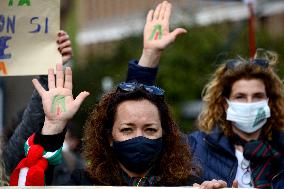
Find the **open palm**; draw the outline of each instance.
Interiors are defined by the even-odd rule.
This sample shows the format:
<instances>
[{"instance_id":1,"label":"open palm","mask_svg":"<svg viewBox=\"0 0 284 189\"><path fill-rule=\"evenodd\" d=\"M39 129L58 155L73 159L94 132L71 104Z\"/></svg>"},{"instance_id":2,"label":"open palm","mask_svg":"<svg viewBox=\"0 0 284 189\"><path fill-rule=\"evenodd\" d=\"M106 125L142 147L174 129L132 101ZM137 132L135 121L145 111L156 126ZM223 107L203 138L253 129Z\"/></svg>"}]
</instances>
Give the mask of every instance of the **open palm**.
<instances>
[{"instance_id":1,"label":"open palm","mask_svg":"<svg viewBox=\"0 0 284 189\"><path fill-rule=\"evenodd\" d=\"M144 29L144 49L161 50L165 49L168 45L175 41L176 37L181 34L186 33L186 30L182 28L178 28L176 29L172 32L169 31L169 22L171 13L171 9L172 5L166 1L162 3L158 4L155 10L150 10L148 13L146 23Z\"/></svg>"},{"instance_id":2,"label":"open palm","mask_svg":"<svg viewBox=\"0 0 284 189\"><path fill-rule=\"evenodd\" d=\"M39 93L42 99L43 108L45 113L45 123L41 133L45 134L56 134L62 132L68 120L70 120L78 110L81 104L84 100L89 94L88 92L81 92L74 100L72 93L72 72L70 67L67 67L65 71L65 80L64 77L64 73L63 68L61 64L57 64L56 71L56 80L55 78L53 69L49 69L48 76L48 84L49 90L47 91L41 86L38 80L34 79L33 83L36 89Z\"/></svg>"}]
</instances>

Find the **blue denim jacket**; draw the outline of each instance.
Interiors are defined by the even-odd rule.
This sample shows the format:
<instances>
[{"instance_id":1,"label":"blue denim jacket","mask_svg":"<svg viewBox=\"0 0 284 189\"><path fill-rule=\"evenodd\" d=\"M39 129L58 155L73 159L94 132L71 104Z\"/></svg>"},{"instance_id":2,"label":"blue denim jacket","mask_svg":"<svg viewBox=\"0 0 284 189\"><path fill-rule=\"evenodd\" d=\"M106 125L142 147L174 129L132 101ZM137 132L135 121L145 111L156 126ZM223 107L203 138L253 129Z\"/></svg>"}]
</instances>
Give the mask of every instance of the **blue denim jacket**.
<instances>
[{"instance_id":1,"label":"blue denim jacket","mask_svg":"<svg viewBox=\"0 0 284 189\"><path fill-rule=\"evenodd\" d=\"M188 135L189 142L195 161L200 164L203 170L203 174L201 177L205 180L220 179L226 181L228 186L231 186L236 175L238 163L237 159L235 155L235 149L233 145L225 135L217 129L216 129L211 133L209 134L199 131L194 132ZM279 172L273 177L272 182L273 188L279 189L284 187L284 156L279 168ZM271 144L272 145L277 143L278 149L284 148L284 133L275 132L273 140Z\"/></svg>"},{"instance_id":2,"label":"blue denim jacket","mask_svg":"<svg viewBox=\"0 0 284 189\"><path fill-rule=\"evenodd\" d=\"M220 179L226 181L228 186L232 186L233 180L235 179L237 170L238 163L237 159L235 155L235 150L234 146L230 143L229 139L221 132L216 128L212 133L208 134L198 131L188 134L188 139L192 152L194 160L199 164L203 171L201 178L205 180ZM129 61L129 66L127 78L127 81L135 81L150 85L154 84L158 68L147 68L139 66L137 61ZM272 180L273 189L284 189L284 157L281 165L279 173L274 176ZM284 149L284 133L280 133L276 140L274 140L272 145L282 146L282 149Z\"/></svg>"}]
</instances>

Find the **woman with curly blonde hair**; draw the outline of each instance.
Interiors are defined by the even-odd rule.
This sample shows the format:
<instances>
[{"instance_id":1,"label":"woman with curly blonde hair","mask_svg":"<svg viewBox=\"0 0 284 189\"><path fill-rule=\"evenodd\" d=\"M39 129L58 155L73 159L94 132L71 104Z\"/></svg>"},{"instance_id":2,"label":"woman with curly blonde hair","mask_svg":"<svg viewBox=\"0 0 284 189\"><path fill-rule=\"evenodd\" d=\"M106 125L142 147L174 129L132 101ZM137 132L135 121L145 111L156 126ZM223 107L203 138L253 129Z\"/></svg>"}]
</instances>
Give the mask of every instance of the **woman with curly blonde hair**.
<instances>
[{"instance_id":1,"label":"woman with curly blonde hair","mask_svg":"<svg viewBox=\"0 0 284 189\"><path fill-rule=\"evenodd\" d=\"M251 62L243 59L228 60L217 68L210 81L205 87L203 91L203 95L204 107L198 119L199 131L188 136L194 141L192 146L196 146L196 155L201 158L201 163L210 158L203 167L207 170L204 174L204 178L216 177L221 178L230 183L235 179L241 187L271 188L277 188L283 186L284 156L283 158L284 136L284 88L283 83L275 72L274 67L277 62L277 57L275 53L270 52L259 49L255 57Z\"/></svg>"},{"instance_id":2,"label":"woman with curly blonde hair","mask_svg":"<svg viewBox=\"0 0 284 189\"><path fill-rule=\"evenodd\" d=\"M275 71L274 68L277 63L277 56L275 53L258 49L254 60L246 60L241 58L229 60L218 66L212 77L204 89L202 94L204 104L198 120L198 126L200 130L187 135L193 157L200 164L202 171L201 177L205 180L218 179L226 181L229 186L252 187L264 189L268 189L272 188L281 189L284 185L284 98L284 87L283 83ZM141 66L147 67L151 70L152 61L141 58L138 64L129 75L133 76L138 73L136 77L141 78L145 73L140 74ZM148 78L155 78L155 75L148 70ZM151 79L147 83L154 83Z\"/></svg>"},{"instance_id":3,"label":"woman with curly blonde hair","mask_svg":"<svg viewBox=\"0 0 284 189\"><path fill-rule=\"evenodd\" d=\"M241 58L229 60L218 66L212 77L204 89L202 94L204 104L198 120L198 126L200 130L187 135L193 157L200 164L203 171L201 176L204 180L219 179L226 181L229 186L252 187L264 189L274 188L279 189L284 186L284 98L284 84L274 70L274 67L277 63L277 57L275 53L258 49L256 56L253 60L246 60ZM152 69L153 61L144 57L143 53L138 65L128 74L132 77L142 78L147 73L148 78L155 78ZM144 71L147 66L149 70L145 73L142 73L138 70L144 69ZM153 80L148 80L147 83L153 83ZM154 55L158 56L152 48Z\"/></svg>"},{"instance_id":4,"label":"woman with curly blonde hair","mask_svg":"<svg viewBox=\"0 0 284 189\"><path fill-rule=\"evenodd\" d=\"M205 87L202 94L205 105L199 117L199 129L208 133L214 129L216 123L219 123L226 136L230 136L234 135L233 128L231 122L228 122L226 118L226 113L227 107L223 105L227 103L227 99L229 99L231 94L233 84L237 81L242 79L247 80L257 79L263 82L267 94L266 95L269 100L269 104L271 116L262 132L265 134L265 137L271 140L273 129L284 131L284 100L283 96L284 92L283 83L274 71L274 67L277 63L277 55L271 52L267 51L266 56L261 59L256 54L256 59L251 63L249 63L243 59L228 60L226 63L219 66L213 75L210 82ZM238 101L243 102L242 95L236 97ZM263 50L258 49L258 55Z\"/></svg>"}]
</instances>

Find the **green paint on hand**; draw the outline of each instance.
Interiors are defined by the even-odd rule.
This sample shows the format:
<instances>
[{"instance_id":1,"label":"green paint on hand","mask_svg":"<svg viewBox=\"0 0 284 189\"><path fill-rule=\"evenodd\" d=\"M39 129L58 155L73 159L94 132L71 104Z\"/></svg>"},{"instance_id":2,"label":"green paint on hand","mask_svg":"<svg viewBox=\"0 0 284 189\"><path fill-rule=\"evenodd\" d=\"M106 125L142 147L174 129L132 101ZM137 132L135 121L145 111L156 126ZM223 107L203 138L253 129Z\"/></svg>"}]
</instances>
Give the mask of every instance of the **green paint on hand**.
<instances>
[{"instance_id":1,"label":"green paint on hand","mask_svg":"<svg viewBox=\"0 0 284 189\"><path fill-rule=\"evenodd\" d=\"M152 39L156 40L161 39L163 34L162 33L162 25L160 24L156 24L154 27L154 28L150 37L149 40L154 40Z\"/></svg>"},{"instance_id":2,"label":"green paint on hand","mask_svg":"<svg viewBox=\"0 0 284 189\"><path fill-rule=\"evenodd\" d=\"M53 114L55 111L58 116L62 113L62 109L64 113L65 111L66 113L65 97L66 96L61 95L57 95L53 97L51 111Z\"/></svg>"}]
</instances>

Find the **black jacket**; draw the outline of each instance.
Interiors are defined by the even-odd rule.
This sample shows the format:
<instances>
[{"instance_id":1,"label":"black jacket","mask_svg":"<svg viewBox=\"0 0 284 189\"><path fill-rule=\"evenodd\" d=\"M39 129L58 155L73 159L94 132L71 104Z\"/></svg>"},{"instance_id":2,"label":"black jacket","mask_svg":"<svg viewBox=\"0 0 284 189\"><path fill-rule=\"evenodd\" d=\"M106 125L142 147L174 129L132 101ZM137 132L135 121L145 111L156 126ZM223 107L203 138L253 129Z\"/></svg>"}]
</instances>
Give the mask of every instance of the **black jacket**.
<instances>
[{"instance_id":1,"label":"black jacket","mask_svg":"<svg viewBox=\"0 0 284 189\"><path fill-rule=\"evenodd\" d=\"M6 174L10 175L11 173L20 161L22 159L25 157L24 152L24 144L30 135L31 135L35 132L41 131L42 127L43 127L45 115L42 106L42 102L41 98L36 90L34 90L29 103L24 111L22 119L20 123L17 127L12 136L7 143L3 148L2 155ZM39 81L46 90L47 88L47 76L40 76Z\"/></svg>"},{"instance_id":2,"label":"black jacket","mask_svg":"<svg viewBox=\"0 0 284 189\"><path fill-rule=\"evenodd\" d=\"M72 173L70 181L65 185L103 185L105 184L98 183L94 183L86 171L82 169L77 169ZM191 176L188 180L186 184L178 184L175 186L191 186L195 183L201 184L203 180L200 179L202 178L195 176ZM128 177L125 173L123 176L125 181L125 185L123 186L137 186L137 185L133 185L132 178ZM161 183L158 182L152 185L149 185L149 183L147 183L144 185L138 185L140 186L166 186Z\"/></svg>"}]
</instances>

